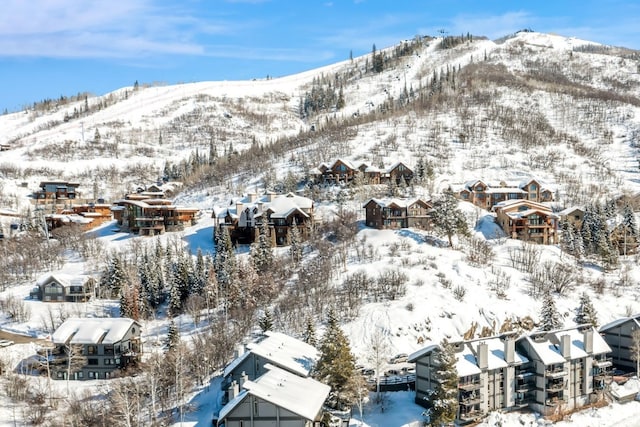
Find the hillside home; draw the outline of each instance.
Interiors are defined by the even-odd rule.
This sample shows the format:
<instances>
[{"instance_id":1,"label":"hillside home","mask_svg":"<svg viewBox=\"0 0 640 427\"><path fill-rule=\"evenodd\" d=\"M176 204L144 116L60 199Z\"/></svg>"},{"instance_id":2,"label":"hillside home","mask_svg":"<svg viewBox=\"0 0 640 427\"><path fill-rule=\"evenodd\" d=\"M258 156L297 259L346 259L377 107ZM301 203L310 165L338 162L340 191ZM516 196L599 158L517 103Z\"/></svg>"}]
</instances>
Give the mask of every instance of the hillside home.
<instances>
[{"instance_id":1,"label":"hillside home","mask_svg":"<svg viewBox=\"0 0 640 427\"><path fill-rule=\"evenodd\" d=\"M559 217L550 210L552 209L543 204L526 200L511 200L499 203L493 208L496 213L496 221L501 227L507 236L517 239L542 244L553 244L557 243Z\"/></svg>"},{"instance_id":2,"label":"hillside home","mask_svg":"<svg viewBox=\"0 0 640 427\"><path fill-rule=\"evenodd\" d=\"M610 375L611 360L607 356L612 349L591 325L582 325L573 328L544 332L537 332L521 337L517 343L517 349L524 354L530 361L527 367L528 371L533 374L532 381L531 399L528 405L532 410L547 415L560 410L571 410L602 399L604 389Z\"/></svg>"},{"instance_id":3,"label":"hillside home","mask_svg":"<svg viewBox=\"0 0 640 427\"><path fill-rule=\"evenodd\" d=\"M510 410L526 406L526 393L522 386L527 378L524 368L529 360L515 348L516 337L512 334L503 335L453 343L456 354L456 369L459 377L458 390L459 406L457 420L461 423L469 423L484 417L490 410ZM416 363L415 402L421 406L429 408L428 398L430 391L435 389L436 385L435 373L437 369L435 362L435 352L440 350L438 345L430 345L410 355L407 361Z\"/></svg>"},{"instance_id":4,"label":"hillside home","mask_svg":"<svg viewBox=\"0 0 640 427\"><path fill-rule=\"evenodd\" d=\"M40 189L33 193L33 197L37 200L45 200L68 199L75 199L79 196L77 189L81 184L64 181L44 181L39 184Z\"/></svg>"},{"instance_id":5,"label":"hillside home","mask_svg":"<svg viewBox=\"0 0 640 427\"><path fill-rule=\"evenodd\" d=\"M63 210L59 213L66 214L71 214L78 215L91 220L91 227L94 228L112 220L113 218L111 210L111 205L106 203L86 203L88 204L73 205L69 208Z\"/></svg>"},{"instance_id":6,"label":"hillside home","mask_svg":"<svg viewBox=\"0 0 640 427\"><path fill-rule=\"evenodd\" d=\"M256 379L268 370L264 367L269 364L298 376L303 377L308 377L319 356L316 348L302 341L278 332L267 331L261 340L255 343L248 344L246 349L241 349L237 352L236 357L224 370L222 388L226 389L234 382L239 383L244 376L250 380Z\"/></svg>"},{"instance_id":7,"label":"hillside home","mask_svg":"<svg viewBox=\"0 0 640 427\"><path fill-rule=\"evenodd\" d=\"M409 185L414 176L413 170L404 162L399 161L386 168L379 168L363 163L356 164L344 159L338 159L331 163L321 163L318 167L311 170L310 175L315 183L332 184L347 184L354 180L357 176L362 176L364 181L369 184L384 184L392 182L399 186L403 181Z\"/></svg>"},{"instance_id":8,"label":"hillside home","mask_svg":"<svg viewBox=\"0 0 640 427\"><path fill-rule=\"evenodd\" d=\"M239 383L233 383L229 401L221 410L218 416L217 427L316 427L325 426L321 422L323 414L323 405L329 394L330 387L311 378L299 376L270 364L266 364L264 373L254 380L243 377Z\"/></svg>"},{"instance_id":9,"label":"hillside home","mask_svg":"<svg viewBox=\"0 0 640 427\"><path fill-rule=\"evenodd\" d=\"M412 228L428 229L430 226L430 212L432 208L430 201L426 201L418 198L409 200L393 199L389 200L375 199L368 200L363 206L365 210L365 224L369 227L380 229L389 229Z\"/></svg>"},{"instance_id":10,"label":"hillside home","mask_svg":"<svg viewBox=\"0 0 640 427\"><path fill-rule=\"evenodd\" d=\"M577 408L602 398L612 361L606 355L612 350L592 326L582 325L574 328L545 332L536 332L516 338L515 334L509 333L494 337L482 338L452 343L455 349L456 367L459 380L458 387L459 407L457 417L459 423L464 424L477 421L493 410L512 410L528 407L535 411L548 415L559 409ZM416 404L429 408L428 395L436 386L435 372L438 368L435 362L435 352L440 350L438 345L430 345L409 356L408 361L416 363Z\"/></svg>"},{"instance_id":11,"label":"hillside home","mask_svg":"<svg viewBox=\"0 0 640 427\"><path fill-rule=\"evenodd\" d=\"M499 181L501 182L489 184L481 180L472 180L464 183L457 193L459 199L470 202L479 207L489 210L499 203L511 200L527 200L535 202L548 202L553 201L553 193L550 188L545 188L538 180L532 179L518 182Z\"/></svg>"},{"instance_id":12,"label":"hillside home","mask_svg":"<svg viewBox=\"0 0 640 427\"><path fill-rule=\"evenodd\" d=\"M277 195L273 193L268 193L262 196L251 194L239 199L231 200L227 207L215 207L212 214L216 228L227 228L234 243L248 244L254 242L259 235L263 222L267 220L267 232L273 246L281 246L290 244L290 233L293 227L297 227L301 239L306 240L314 227L314 204L312 199L296 195L292 193Z\"/></svg>"},{"instance_id":13,"label":"hillside home","mask_svg":"<svg viewBox=\"0 0 640 427\"><path fill-rule=\"evenodd\" d=\"M152 236L162 234L166 231L178 231L183 230L185 226L190 226L195 224L200 209L195 208L183 207L174 205L172 201L165 199L153 199L146 196L134 195L130 195L131 197L126 199L117 201L111 208L113 216L121 230L126 230L144 236Z\"/></svg>"},{"instance_id":14,"label":"hillside home","mask_svg":"<svg viewBox=\"0 0 640 427\"><path fill-rule=\"evenodd\" d=\"M611 349L611 358L613 365L617 368L630 372L635 372L637 368L636 362L633 358L633 336L634 332L640 330L640 313L632 316L618 319L600 327L599 331L603 338Z\"/></svg>"},{"instance_id":15,"label":"hillside home","mask_svg":"<svg viewBox=\"0 0 640 427\"><path fill-rule=\"evenodd\" d=\"M95 295L95 289L96 283L95 279L89 276L71 276L63 274L48 274L43 276L36 282L36 286L31 290L30 295L31 298L40 300L44 302L85 302Z\"/></svg>"},{"instance_id":16,"label":"hillside home","mask_svg":"<svg viewBox=\"0 0 640 427\"><path fill-rule=\"evenodd\" d=\"M573 225L576 230L580 230L584 219L584 209L581 207L574 206L565 209L557 213L559 217L561 222L565 221Z\"/></svg>"},{"instance_id":17,"label":"hillside home","mask_svg":"<svg viewBox=\"0 0 640 427\"><path fill-rule=\"evenodd\" d=\"M73 359L72 364L71 379L78 380L101 379L110 378L126 369L133 367L141 360L142 346L140 337L141 333L141 327L139 323L131 319L125 318L70 318L60 325L52 335L52 342L54 347L50 354L50 369L51 377L55 379L66 379L68 370L68 358L70 353Z\"/></svg>"},{"instance_id":18,"label":"hillside home","mask_svg":"<svg viewBox=\"0 0 640 427\"><path fill-rule=\"evenodd\" d=\"M83 232L95 227L93 223L94 219L93 218L75 214L60 214L56 213L54 214L45 214L44 217L48 232L51 233L62 227L67 227L74 228Z\"/></svg>"}]
</instances>

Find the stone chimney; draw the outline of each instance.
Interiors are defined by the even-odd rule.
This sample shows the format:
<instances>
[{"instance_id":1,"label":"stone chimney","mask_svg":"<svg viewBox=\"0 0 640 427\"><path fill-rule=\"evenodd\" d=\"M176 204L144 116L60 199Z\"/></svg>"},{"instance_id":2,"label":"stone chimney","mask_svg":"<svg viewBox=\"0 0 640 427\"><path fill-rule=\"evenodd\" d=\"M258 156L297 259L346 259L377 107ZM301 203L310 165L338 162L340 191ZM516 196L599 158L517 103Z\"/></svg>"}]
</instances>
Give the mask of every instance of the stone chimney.
<instances>
[{"instance_id":1,"label":"stone chimney","mask_svg":"<svg viewBox=\"0 0 640 427\"><path fill-rule=\"evenodd\" d=\"M505 361L509 364L513 364L515 361L515 339L511 336L506 336L503 341L504 345L504 355Z\"/></svg>"},{"instance_id":2,"label":"stone chimney","mask_svg":"<svg viewBox=\"0 0 640 427\"><path fill-rule=\"evenodd\" d=\"M257 194L255 193L250 193L248 194L249 202L254 203L257 199Z\"/></svg>"},{"instance_id":3,"label":"stone chimney","mask_svg":"<svg viewBox=\"0 0 640 427\"><path fill-rule=\"evenodd\" d=\"M488 368L488 345L485 343L479 343L478 346L477 357L477 361L478 367L482 370L484 370Z\"/></svg>"},{"instance_id":4,"label":"stone chimney","mask_svg":"<svg viewBox=\"0 0 640 427\"><path fill-rule=\"evenodd\" d=\"M245 371L242 371L242 373L239 380L239 384L238 385L240 390L242 390L244 385L248 380L248 376Z\"/></svg>"},{"instance_id":5,"label":"stone chimney","mask_svg":"<svg viewBox=\"0 0 640 427\"><path fill-rule=\"evenodd\" d=\"M587 354L591 355L593 352L593 342L594 338L593 329L590 327L583 331L583 342L584 350Z\"/></svg>"},{"instance_id":6,"label":"stone chimney","mask_svg":"<svg viewBox=\"0 0 640 427\"><path fill-rule=\"evenodd\" d=\"M560 350L561 354L565 359L569 359L571 356L570 347L571 343L571 339L570 335L562 335L560 338Z\"/></svg>"},{"instance_id":7,"label":"stone chimney","mask_svg":"<svg viewBox=\"0 0 640 427\"><path fill-rule=\"evenodd\" d=\"M239 386L237 382L233 381L230 385L228 391L228 397L229 401L230 401L236 398L239 394Z\"/></svg>"}]
</instances>

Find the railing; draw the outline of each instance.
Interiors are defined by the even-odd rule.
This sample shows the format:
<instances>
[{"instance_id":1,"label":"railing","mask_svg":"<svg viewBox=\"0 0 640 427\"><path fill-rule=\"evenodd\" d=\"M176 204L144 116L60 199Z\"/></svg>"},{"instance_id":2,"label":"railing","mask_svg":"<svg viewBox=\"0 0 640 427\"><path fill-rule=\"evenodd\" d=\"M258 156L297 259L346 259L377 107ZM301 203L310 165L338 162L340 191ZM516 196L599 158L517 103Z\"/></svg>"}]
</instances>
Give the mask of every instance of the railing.
<instances>
[{"instance_id":1,"label":"railing","mask_svg":"<svg viewBox=\"0 0 640 427\"><path fill-rule=\"evenodd\" d=\"M610 358L606 358L602 359L594 359L591 364L595 367L603 368L612 366L612 359Z\"/></svg>"},{"instance_id":2,"label":"railing","mask_svg":"<svg viewBox=\"0 0 640 427\"><path fill-rule=\"evenodd\" d=\"M465 421L470 420L474 420L483 417L483 412L479 410L476 410L464 413L460 412L460 419Z\"/></svg>"},{"instance_id":3,"label":"railing","mask_svg":"<svg viewBox=\"0 0 640 427\"><path fill-rule=\"evenodd\" d=\"M545 375L548 377L555 378L568 375L568 372L562 368L555 368L553 369L549 369L545 371Z\"/></svg>"},{"instance_id":4,"label":"railing","mask_svg":"<svg viewBox=\"0 0 640 427\"><path fill-rule=\"evenodd\" d=\"M478 389L482 387L482 382L479 380L475 381L467 382L463 383L459 383L459 389L467 391Z\"/></svg>"}]
</instances>

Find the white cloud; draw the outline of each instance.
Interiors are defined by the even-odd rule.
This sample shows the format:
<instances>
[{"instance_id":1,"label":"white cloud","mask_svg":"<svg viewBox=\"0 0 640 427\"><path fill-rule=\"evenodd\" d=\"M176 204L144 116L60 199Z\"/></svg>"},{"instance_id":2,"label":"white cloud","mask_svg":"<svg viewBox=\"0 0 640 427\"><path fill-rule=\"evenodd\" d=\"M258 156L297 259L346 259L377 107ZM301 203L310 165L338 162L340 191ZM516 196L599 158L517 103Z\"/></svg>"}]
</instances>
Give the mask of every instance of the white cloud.
<instances>
[{"instance_id":1,"label":"white cloud","mask_svg":"<svg viewBox=\"0 0 640 427\"><path fill-rule=\"evenodd\" d=\"M3 12L0 16L0 56L86 57L133 57L149 54L202 54L205 50L196 40L196 34L223 34L231 28L223 23L204 22L182 10L164 7L150 0L131 0L114 2L110 0L32 0L28 2L20 0L4 0Z\"/></svg>"}]
</instances>

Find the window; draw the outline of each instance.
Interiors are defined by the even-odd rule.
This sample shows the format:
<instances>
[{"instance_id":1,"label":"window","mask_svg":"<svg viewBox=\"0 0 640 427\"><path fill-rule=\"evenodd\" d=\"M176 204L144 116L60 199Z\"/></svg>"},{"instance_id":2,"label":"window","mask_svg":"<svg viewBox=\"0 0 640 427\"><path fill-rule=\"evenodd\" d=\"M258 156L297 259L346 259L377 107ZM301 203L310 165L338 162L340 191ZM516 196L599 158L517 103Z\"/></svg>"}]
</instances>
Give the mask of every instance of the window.
<instances>
[{"instance_id":1,"label":"window","mask_svg":"<svg viewBox=\"0 0 640 427\"><path fill-rule=\"evenodd\" d=\"M81 379L85 376L84 375L82 371L80 371L76 373L76 378Z\"/></svg>"},{"instance_id":2,"label":"window","mask_svg":"<svg viewBox=\"0 0 640 427\"><path fill-rule=\"evenodd\" d=\"M91 358L87 359L87 364L90 365L98 365L99 363L98 359L96 358Z\"/></svg>"},{"instance_id":3,"label":"window","mask_svg":"<svg viewBox=\"0 0 640 427\"><path fill-rule=\"evenodd\" d=\"M104 355L113 355L114 353L114 346L112 345L105 345L104 348Z\"/></svg>"},{"instance_id":4,"label":"window","mask_svg":"<svg viewBox=\"0 0 640 427\"><path fill-rule=\"evenodd\" d=\"M88 377L91 379L93 379L97 377L95 372L91 371L88 372Z\"/></svg>"},{"instance_id":5,"label":"window","mask_svg":"<svg viewBox=\"0 0 640 427\"><path fill-rule=\"evenodd\" d=\"M107 358L105 359L104 360L104 364L107 365L113 365L114 363L114 359Z\"/></svg>"},{"instance_id":6,"label":"window","mask_svg":"<svg viewBox=\"0 0 640 427\"><path fill-rule=\"evenodd\" d=\"M58 371L56 375L58 379L59 377L59 379L62 378L63 378L64 374L62 371Z\"/></svg>"},{"instance_id":7,"label":"window","mask_svg":"<svg viewBox=\"0 0 640 427\"><path fill-rule=\"evenodd\" d=\"M93 345L89 345L88 347L87 345L87 354L89 355L93 355L97 354L97 346Z\"/></svg>"}]
</instances>

